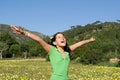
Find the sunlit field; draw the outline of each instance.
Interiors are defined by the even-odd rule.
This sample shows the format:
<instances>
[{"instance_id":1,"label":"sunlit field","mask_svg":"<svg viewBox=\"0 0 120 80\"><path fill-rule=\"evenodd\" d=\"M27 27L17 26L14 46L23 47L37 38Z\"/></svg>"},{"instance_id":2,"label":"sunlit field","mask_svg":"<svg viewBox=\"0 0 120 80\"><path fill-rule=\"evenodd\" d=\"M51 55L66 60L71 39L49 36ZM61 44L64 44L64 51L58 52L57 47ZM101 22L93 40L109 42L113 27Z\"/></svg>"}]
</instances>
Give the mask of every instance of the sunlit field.
<instances>
[{"instance_id":1,"label":"sunlit field","mask_svg":"<svg viewBox=\"0 0 120 80\"><path fill-rule=\"evenodd\" d=\"M51 73L51 67L50 62L45 61L47 60L41 59L29 59L29 60L24 59L20 60L22 59L18 60L0 60L0 80L49 80ZM108 67L98 66L86 65L82 65L78 63L71 62L70 64L69 71L69 79L72 80L120 80L120 68L116 67Z\"/></svg>"}]
</instances>

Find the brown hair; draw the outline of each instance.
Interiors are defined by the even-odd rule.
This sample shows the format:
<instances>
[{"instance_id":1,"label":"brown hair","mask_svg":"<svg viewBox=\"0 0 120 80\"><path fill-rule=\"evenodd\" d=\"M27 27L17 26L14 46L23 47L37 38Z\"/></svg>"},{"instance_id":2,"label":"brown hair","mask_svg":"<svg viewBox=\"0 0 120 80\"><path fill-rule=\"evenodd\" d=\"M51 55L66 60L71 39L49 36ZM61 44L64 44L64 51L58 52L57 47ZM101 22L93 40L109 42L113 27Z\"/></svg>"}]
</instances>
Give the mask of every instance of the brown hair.
<instances>
[{"instance_id":1,"label":"brown hair","mask_svg":"<svg viewBox=\"0 0 120 80\"><path fill-rule=\"evenodd\" d=\"M56 36L58 34L62 34L63 36L65 35L61 32L57 32L56 34L55 33L51 39L50 45L55 46L55 47L57 46L52 43L56 40ZM64 52L65 51L70 53L71 51L66 41L66 44L64 48Z\"/></svg>"}]
</instances>

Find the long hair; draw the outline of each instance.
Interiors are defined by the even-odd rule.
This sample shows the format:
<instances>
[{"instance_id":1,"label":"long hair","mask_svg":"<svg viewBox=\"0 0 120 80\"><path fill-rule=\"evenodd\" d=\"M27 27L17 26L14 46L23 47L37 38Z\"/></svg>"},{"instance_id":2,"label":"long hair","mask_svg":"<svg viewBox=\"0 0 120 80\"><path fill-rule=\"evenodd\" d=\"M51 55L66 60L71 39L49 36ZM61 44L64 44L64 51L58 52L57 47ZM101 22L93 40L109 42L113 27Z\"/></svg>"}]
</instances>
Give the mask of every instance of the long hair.
<instances>
[{"instance_id":1,"label":"long hair","mask_svg":"<svg viewBox=\"0 0 120 80\"><path fill-rule=\"evenodd\" d=\"M61 32L57 32L56 34L55 33L51 39L50 45L55 46L55 47L57 46L52 43L56 40L56 36L58 34L62 34L63 36L65 35ZM71 51L66 41L66 44L64 48L64 51L68 52L70 54Z\"/></svg>"}]
</instances>

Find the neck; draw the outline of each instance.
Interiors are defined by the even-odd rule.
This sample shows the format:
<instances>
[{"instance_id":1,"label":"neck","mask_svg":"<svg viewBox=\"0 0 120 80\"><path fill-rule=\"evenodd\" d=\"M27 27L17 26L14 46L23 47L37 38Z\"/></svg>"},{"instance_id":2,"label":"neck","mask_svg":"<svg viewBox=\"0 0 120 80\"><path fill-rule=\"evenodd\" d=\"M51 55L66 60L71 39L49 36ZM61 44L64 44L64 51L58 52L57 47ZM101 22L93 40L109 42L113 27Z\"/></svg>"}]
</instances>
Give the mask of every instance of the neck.
<instances>
[{"instance_id":1,"label":"neck","mask_svg":"<svg viewBox=\"0 0 120 80\"><path fill-rule=\"evenodd\" d=\"M56 46L58 50L62 53L64 53L64 48L59 46Z\"/></svg>"}]
</instances>

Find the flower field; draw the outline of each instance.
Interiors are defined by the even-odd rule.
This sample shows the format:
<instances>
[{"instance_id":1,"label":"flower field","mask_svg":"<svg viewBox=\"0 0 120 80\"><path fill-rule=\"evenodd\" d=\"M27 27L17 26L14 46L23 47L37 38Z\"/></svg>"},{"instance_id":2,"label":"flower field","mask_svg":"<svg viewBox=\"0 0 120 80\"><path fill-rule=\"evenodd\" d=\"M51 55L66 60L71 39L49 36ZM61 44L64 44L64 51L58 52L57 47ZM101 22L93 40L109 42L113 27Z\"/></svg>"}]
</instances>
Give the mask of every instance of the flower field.
<instances>
[{"instance_id":1,"label":"flower field","mask_svg":"<svg viewBox=\"0 0 120 80\"><path fill-rule=\"evenodd\" d=\"M25 60L27 59L23 60L21 59L19 60L0 60L0 80L49 80L51 73L51 67L50 62L47 62L43 59L33 59ZM80 63L75 63L71 62L69 68L69 79L72 80L120 80L120 68L116 67L107 67L99 66L85 65L87 66L83 65L79 64Z\"/></svg>"}]
</instances>

